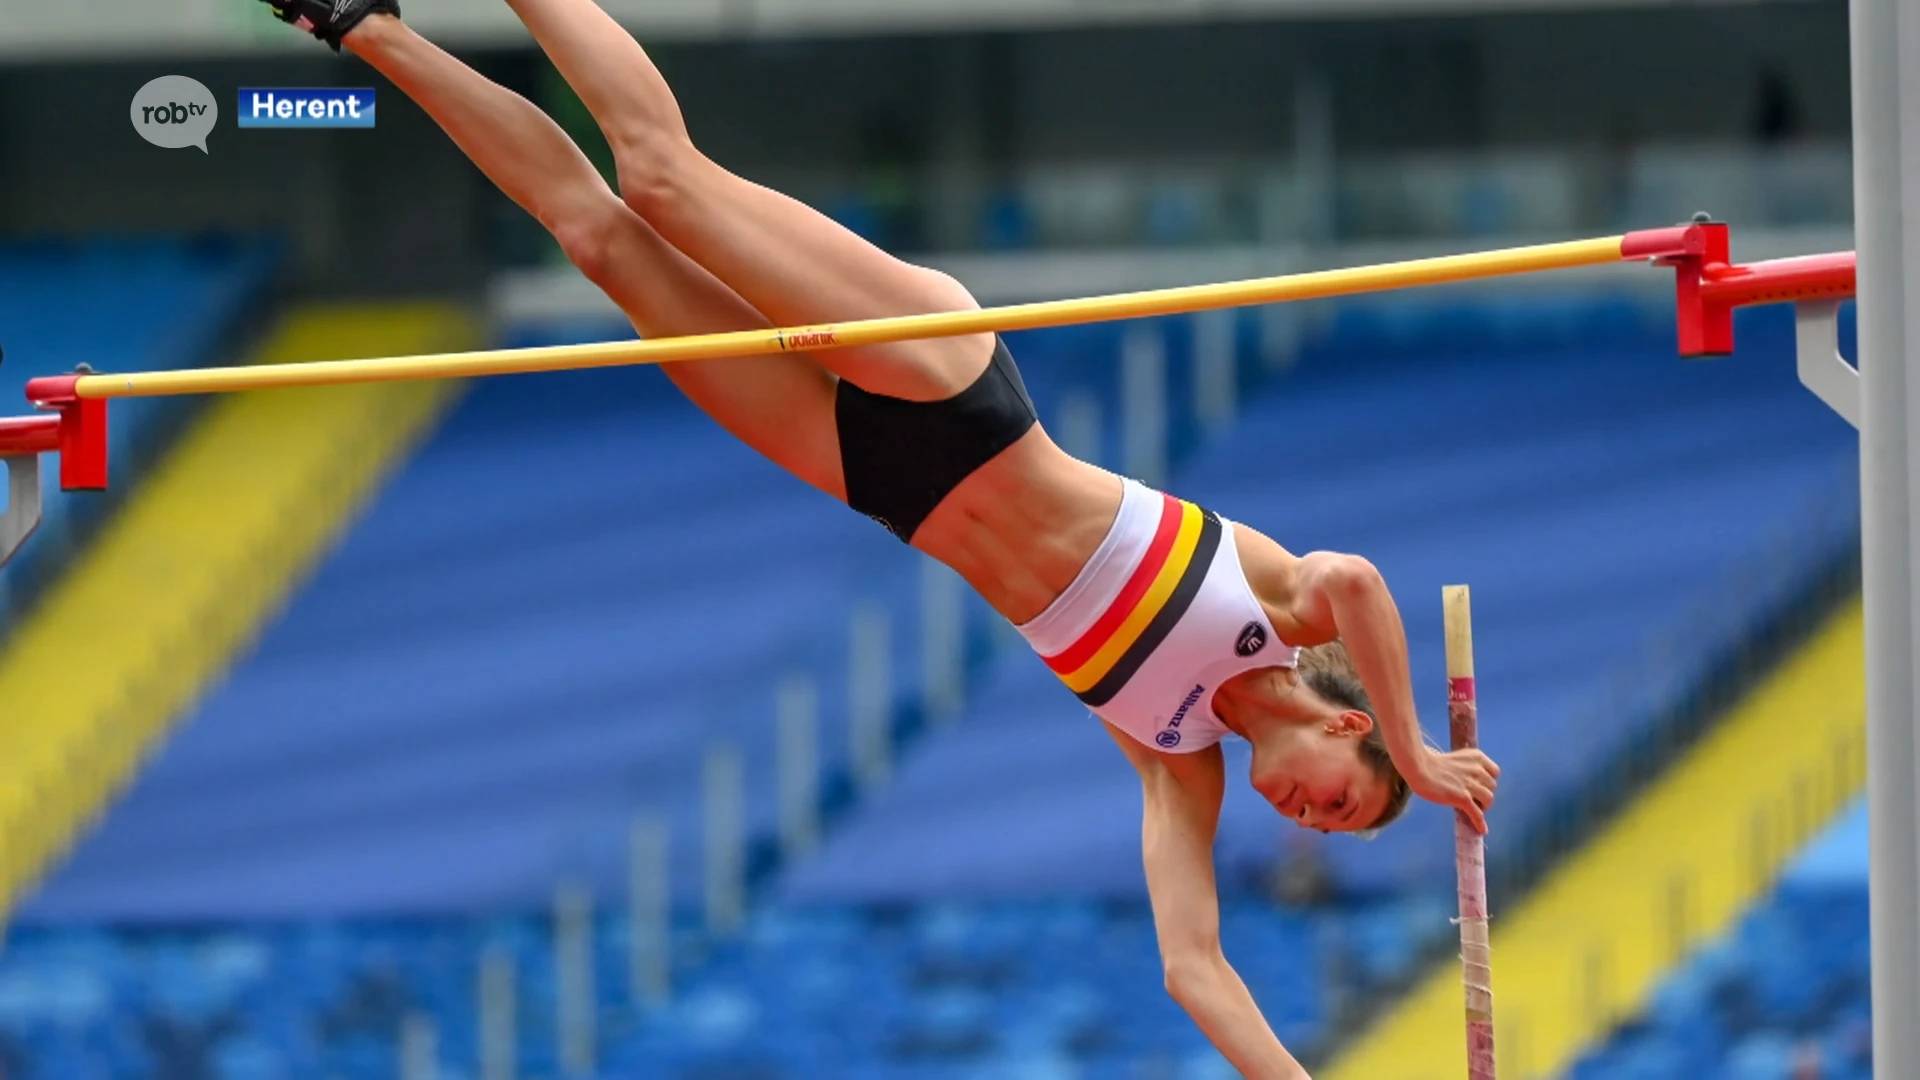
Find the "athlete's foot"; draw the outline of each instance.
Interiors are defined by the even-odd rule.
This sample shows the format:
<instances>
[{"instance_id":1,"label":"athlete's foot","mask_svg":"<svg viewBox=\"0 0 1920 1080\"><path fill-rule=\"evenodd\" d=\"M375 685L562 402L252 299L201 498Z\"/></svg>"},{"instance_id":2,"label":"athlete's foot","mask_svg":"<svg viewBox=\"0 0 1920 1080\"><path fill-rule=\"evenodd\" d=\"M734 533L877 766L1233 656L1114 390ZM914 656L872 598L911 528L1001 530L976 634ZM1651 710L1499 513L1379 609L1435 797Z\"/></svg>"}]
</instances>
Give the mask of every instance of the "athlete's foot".
<instances>
[{"instance_id":1,"label":"athlete's foot","mask_svg":"<svg viewBox=\"0 0 1920 1080\"><path fill-rule=\"evenodd\" d=\"M370 15L381 14L398 17L400 13L398 0L261 0L270 6L281 20L306 30L338 52L344 37Z\"/></svg>"}]
</instances>

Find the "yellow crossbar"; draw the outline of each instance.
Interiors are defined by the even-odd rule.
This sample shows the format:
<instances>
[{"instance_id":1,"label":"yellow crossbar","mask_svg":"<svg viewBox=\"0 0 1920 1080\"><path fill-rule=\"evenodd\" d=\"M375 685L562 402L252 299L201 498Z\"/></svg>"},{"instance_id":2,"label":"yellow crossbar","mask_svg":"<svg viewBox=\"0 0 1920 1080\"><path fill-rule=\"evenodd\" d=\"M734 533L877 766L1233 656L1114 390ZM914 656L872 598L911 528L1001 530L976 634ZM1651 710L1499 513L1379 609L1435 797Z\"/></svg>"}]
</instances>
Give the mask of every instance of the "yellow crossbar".
<instances>
[{"instance_id":1,"label":"yellow crossbar","mask_svg":"<svg viewBox=\"0 0 1920 1080\"><path fill-rule=\"evenodd\" d=\"M907 340L1009 331L1342 296L1620 262L1624 235L1257 279L974 310L865 320L797 328L764 329L651 340L246 367L85 376L76 381L75 394L90 399L212 393L352 383L451 378L645 364L883 344Z\"/></svg>"}]
</instances>

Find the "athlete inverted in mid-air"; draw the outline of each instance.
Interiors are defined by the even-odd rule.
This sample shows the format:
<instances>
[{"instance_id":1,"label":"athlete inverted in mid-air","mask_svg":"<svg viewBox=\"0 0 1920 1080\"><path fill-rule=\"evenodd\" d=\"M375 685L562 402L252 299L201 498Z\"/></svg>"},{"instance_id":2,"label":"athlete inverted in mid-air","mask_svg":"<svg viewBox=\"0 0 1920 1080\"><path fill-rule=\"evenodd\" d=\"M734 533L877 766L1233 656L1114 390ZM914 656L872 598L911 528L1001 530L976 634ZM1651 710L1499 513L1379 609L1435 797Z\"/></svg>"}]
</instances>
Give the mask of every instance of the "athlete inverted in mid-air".
<instances>
[{"instance_id":1,"label":"athlete inverted in mid-air","mask_svg":"<svg viewBox=\"0 0 1920 1080\"><path fill-rule=\"evenodd\" d=\"M1212 848L1225 781L1220 738L1233 733L1252 744L1251 785L1285 816L1318 831L1369 831L1393 821L1413 793L1461 811L1481 830L1500 770L1478 750L1443 754L1423 742L1414 709L1402 621L1383 579L1364 558L1340 553L1291 554L1264 535L1067 455L1043 432L1005 343L987 334L886 345L667 365L665 374L723 427L801 479L877 520L897 536L956 570L1023 634L1069 689L1097 715L1143 778L1143 850L1168 988L1226 1057L1249 1078L1302 1076L1220 950ZM528 101L480 75L401 24L395 0L267 0L282 17L365 59L423 107L496 185L549 229L573 263L619 305L644 337L663 337L971 308L976 302L953 278L897 260L803 204L727 172L693 146L671 90L638 43L590 0L507 0L596 118L616 154L617 195L558 126Z\"/></svg>"}]
</instances>

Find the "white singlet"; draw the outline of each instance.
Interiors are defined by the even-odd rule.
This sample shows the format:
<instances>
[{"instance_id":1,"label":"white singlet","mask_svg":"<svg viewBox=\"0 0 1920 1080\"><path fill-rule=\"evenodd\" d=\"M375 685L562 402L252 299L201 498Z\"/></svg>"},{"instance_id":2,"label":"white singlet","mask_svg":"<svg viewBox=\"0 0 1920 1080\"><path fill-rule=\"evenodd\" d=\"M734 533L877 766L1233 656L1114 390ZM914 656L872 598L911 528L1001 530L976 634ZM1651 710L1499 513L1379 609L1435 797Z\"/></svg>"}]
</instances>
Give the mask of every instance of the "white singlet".
<instances>
[{"instance_id":1,"label":"white singlet","mask_svg":"<svg viewBox=\"0 0 1920 1080\"><path fill-rule=\"evenodd\" d=\"M1129 479L1114 526L1071 584L1040 616L1017 628L1046 663L1095 714L1144 745L1169 753L1196 752L1218 742L1229 731L1212 709L1212 695L1225 680L1258 667L1295 667L1299 650L1281 642L1247 581L1237 555L1231 522Z\"/></svg>"}]
</instances>

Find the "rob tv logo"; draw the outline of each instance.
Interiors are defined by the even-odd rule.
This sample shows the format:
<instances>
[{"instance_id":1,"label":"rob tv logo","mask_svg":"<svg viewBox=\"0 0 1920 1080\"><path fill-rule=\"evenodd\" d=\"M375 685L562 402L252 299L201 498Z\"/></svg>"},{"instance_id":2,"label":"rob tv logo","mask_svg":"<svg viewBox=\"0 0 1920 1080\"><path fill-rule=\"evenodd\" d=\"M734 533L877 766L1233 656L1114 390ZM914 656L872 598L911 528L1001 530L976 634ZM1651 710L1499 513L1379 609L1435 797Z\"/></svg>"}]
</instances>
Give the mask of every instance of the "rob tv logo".
<instances>
[{"instance_id":1,"label":"rob tv logo","mask_svg":"<svg viewBox=\"0 0 1920 1080\"><path fill-rule=\"evenodd\" d=\"M240 128L371 128L376 125L375 92L372 87L357 88L241 88L238 93L237 121Z\"/></svg>"},{"instance_id":2,"label":"rob tv logo","mask_svg":"<svg viewBox=\"0 0 1920 1080\"><path fill-rule=\"evenodd\" d=\"M164 148L195 147L208 153L206 139L218 120L218 105L213 95L204 84L186 76L170 75L151 80L136 93L130 107L131 120L138 134L149 143Z\"/></svg>"}]
</instances>

